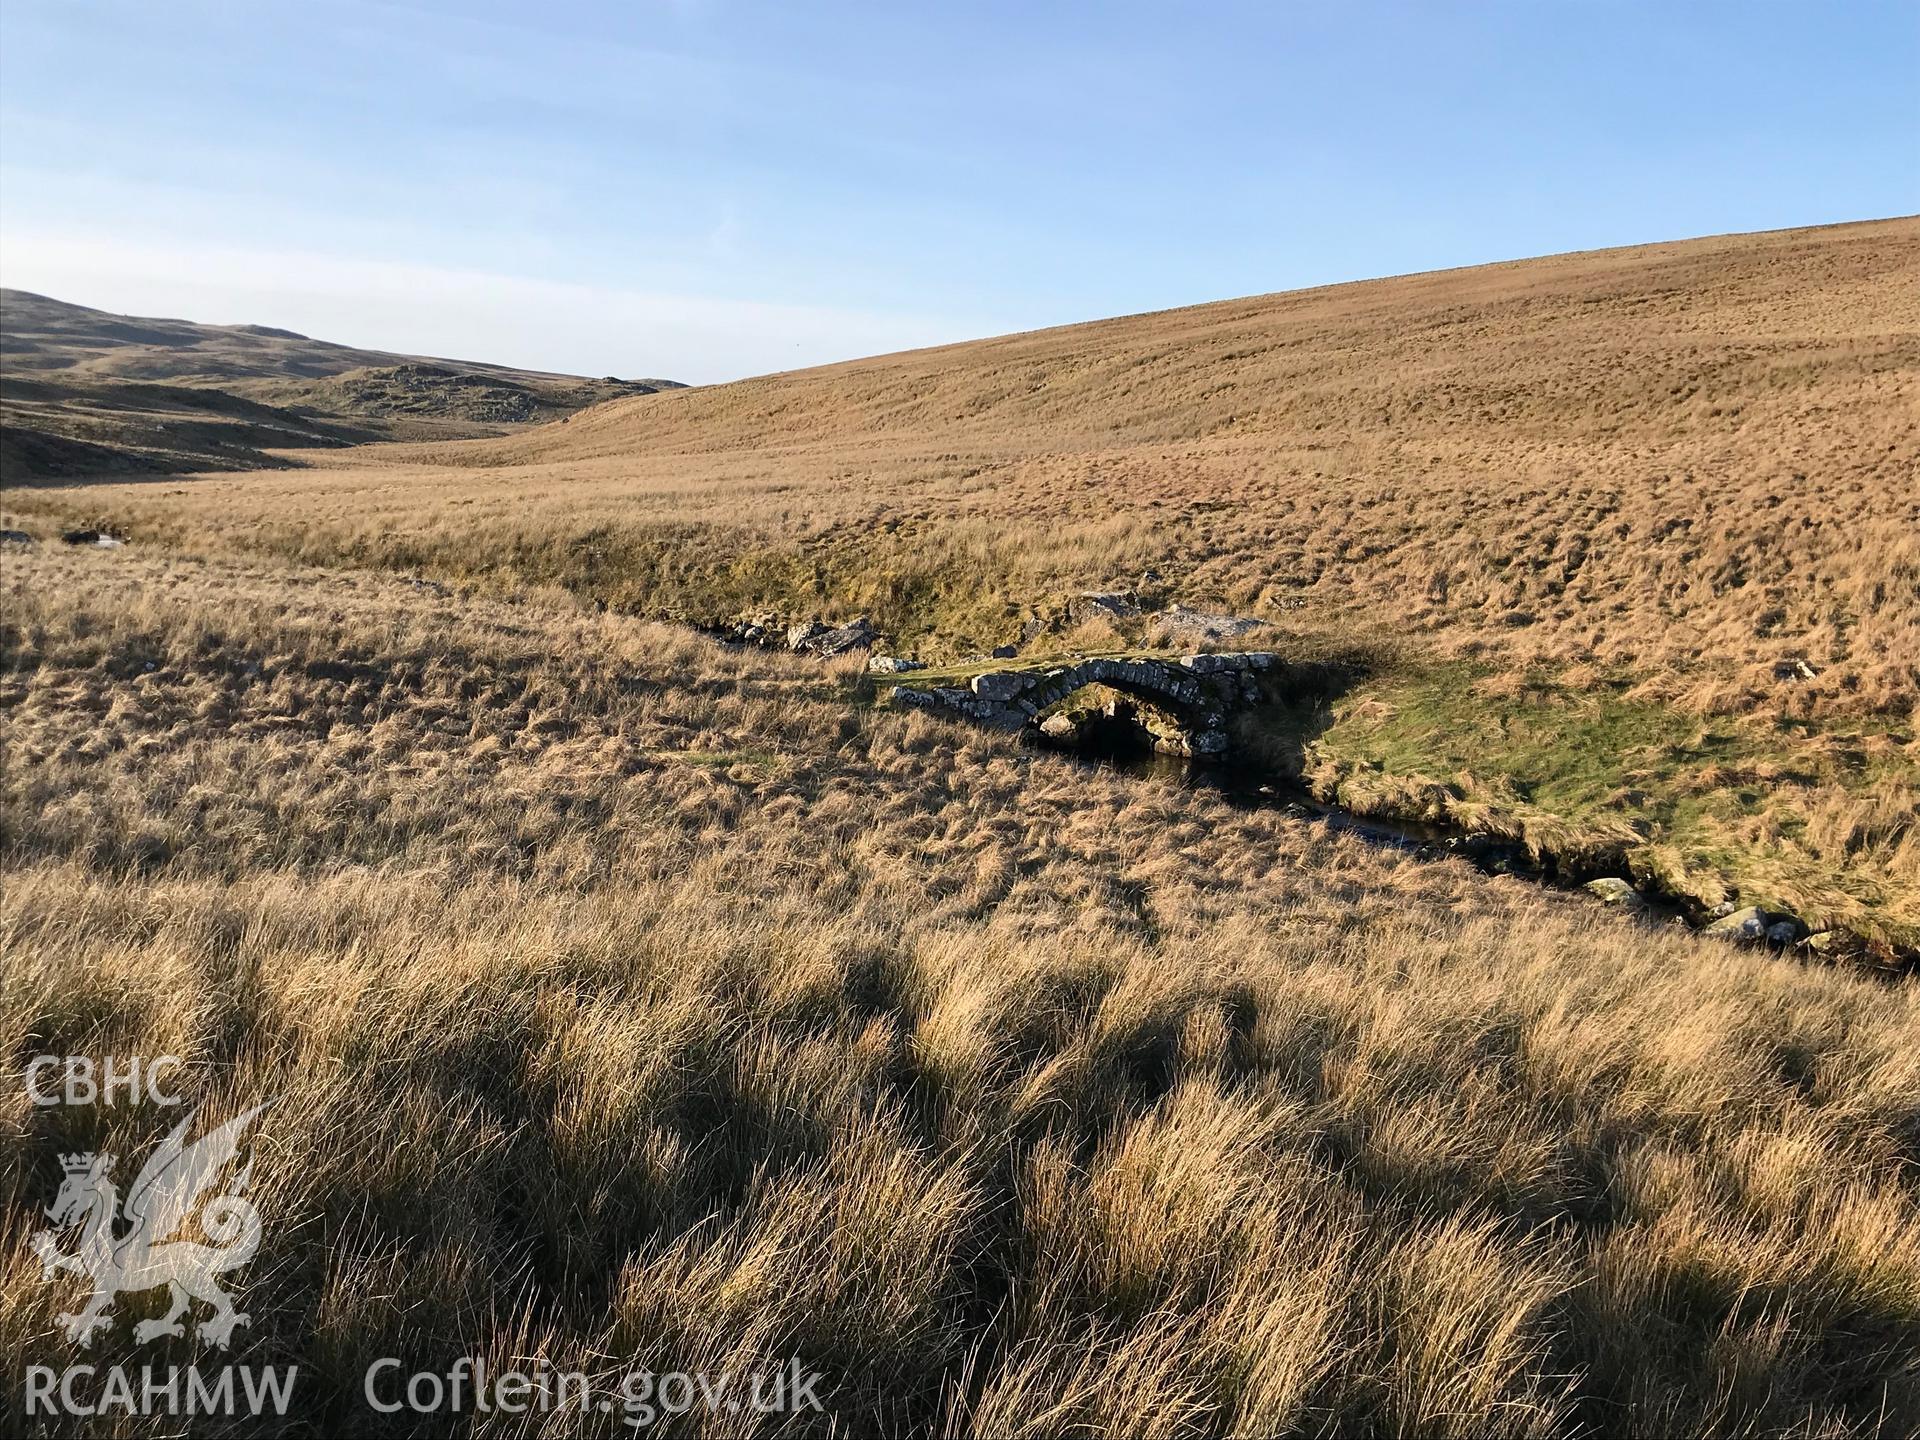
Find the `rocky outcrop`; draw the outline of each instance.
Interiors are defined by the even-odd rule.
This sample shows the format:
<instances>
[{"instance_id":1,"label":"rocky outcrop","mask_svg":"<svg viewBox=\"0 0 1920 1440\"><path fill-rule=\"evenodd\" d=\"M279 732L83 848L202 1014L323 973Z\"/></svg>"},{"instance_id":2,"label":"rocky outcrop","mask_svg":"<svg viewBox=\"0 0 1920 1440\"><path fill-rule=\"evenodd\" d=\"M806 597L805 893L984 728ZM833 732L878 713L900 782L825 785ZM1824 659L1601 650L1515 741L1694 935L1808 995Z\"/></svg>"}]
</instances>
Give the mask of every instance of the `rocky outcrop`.
<instances>
[{"instance_id":1,"label":"rocky outcrop","mask_svg":"<svg viewBox=\"0 0 1920 1440\"><path fill-rule=\"evenodd\" d=\"M880 634L864 616L853 621L837 627L823 628L799 645L789 644L792 649L825 657L844 654L854 650L870 649Z\"/></svg>"},{"instance_id":2,"label":"rocky outcrop","mask_svg":"<svg viewBox=\"0 0 1920 1440\"><path fill-rule=\"evenodd\" d=\"M1085 591L1074 597L1068 604L1068 614L1071 621L1081 623L1096 619L1112 620L1133 618L1141 614L1141 605L1135 592L1129 591Z\"/></svg>"},{"instance_id":3,"label":"rocky outcrop","mask_svg":"<svg viewBox=\"0 0 1920 1440\"><path fill-rule=\"evenodd\" d=\"M1228 751L1227 720L1237 709L1256 702L1262 695L1260 676L1275 665L1275 656L1266 652L1157 658L1094 658L1043 669L982 671L965 686L895 687L891 693L892 704L930 711L1002 731L1016 732L1038 724L1038 717L1088 685L1103 685L1144 703L1155 749L1168 753L1215 759ZM1155 713L1170 718L1155 724Z\"/></svg>"},{"instance_id":4,"label":"rocky outcrop","mask_svg":"<svg viewBox=\"0 0 1920 1440\"><path fill-rule=\"evenodd\" d=\"M1730 941L1750 943L1765 943L1782 948L1797 945L1808 937L1808 928L1801 920L1791 914L1765 910L1756 906L1746 906L1714 920L1702 929L1701 934Z\"/></svg>"},{"instance_id":5,"label":"rocky outcrop","mask_svg":"<svg viewBox=\"0 0 1920 1440\"><path fill-rule=\"evenodd\" d=\"M865 616L839 626L831 626L817 619L789 624L775 614L765 613L752 617L744 617L712 632L732 642L827 657L872 647L882 636Z\"/></svg>"},{"instance_id":6,"label":"rocky outcrop","mask_svg":"<svg viewBox=\"0 0 1920 1440\"><path fill-rule=\"evenodd\" d=\"M1766 938L1770 921L1766 913L1756 907L1750 906L1735 911L1706 925L1701 933L1708 936L1734 941L1758 942Z\"/></svg>"},{"instance_id":7,"label":"rocky outcrop","mask_svg":"<svg viewBox=\"0 0 1920 1440\"><path fill-rule=\"evenodd\" d=\"M1058 634L1075 625L1099 620L1134 628L1129 622L1137 622L1172 644L1190 648L1245 639L1270 623L1262 617L1196 609L1175 603L1157 609L1150 598L1159 576L1150 570L1141 577L1141 589L1084 590L1045 612L1031 608L1020 625L1019 640L1023 645L1046 633Z\"/></svg>"},{"instance_id":8,"label":"rocky outcrop","mask_svg":"<svg viewBox=\"0 0 1920 1440\"><path fill-rule=\"evenodd\" d=\"M1258 618L1195 610L1176 603L1152 616L1154 626L1177 643L1193 644L1238 639L1260 629L1266 622Z\"/></svg>"}]
</instances>

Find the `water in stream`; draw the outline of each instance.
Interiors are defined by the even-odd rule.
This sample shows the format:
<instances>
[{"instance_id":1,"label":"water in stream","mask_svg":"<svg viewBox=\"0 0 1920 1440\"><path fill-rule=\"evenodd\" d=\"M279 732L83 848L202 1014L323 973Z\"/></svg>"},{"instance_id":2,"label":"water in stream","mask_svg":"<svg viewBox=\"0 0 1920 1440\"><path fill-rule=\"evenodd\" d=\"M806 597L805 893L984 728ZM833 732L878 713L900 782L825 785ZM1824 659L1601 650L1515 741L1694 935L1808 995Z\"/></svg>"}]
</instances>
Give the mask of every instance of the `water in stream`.
<instances>
[{"instance_id":1,"label":"water in stream","mask_svg":"<svg viewBox=\"0 0 1920 1440\"><path fill-rule=\"evenodd\" d=\"M1085 718L1071 739L1054 739L1030 730L1027 737L1034 744L1094 766L1129 775L1162 779L1185 787L1210 790L1239 808L1278 810L1296 818L1313 821L1379 846L1432 859L1459 857L1487 874L1508 874L1571 889L1593 876L1564 873L1550 857L1537 857L1521 843L1492 836L1472 834L1414 820L1356 816L1319 800L1298 781L1268 773L1243 762L1199 760L1155 751L1150 734L1123 710L1119 715ZM1681 908L1646 896L1652 913L1685 919Z\"/></svg>"},{"instance_id":2,"label":"water in stream","mask_svg":"<svg viewBox=\"0 0 1920 1440\"><path fill-rule=\"evenodd\" d=\"M1520 842L1415 821L1356 816L1319 800L1299 782L1236 760L1201 760L1155 751L1153 737L1128 706L1122 705L1103 715L1080 712L1074 732L1053 737L1031 728L1024 736L1031 743L1088 764L1130 775L1168 780L1185 787L1208 789L1239 808L1272 809L1352 835L1368 843L1430 859L1460 858L1487 874L1516 876L1561 889L1575 889L1597 876L1594 872L1569 870L1550 855L1537 856ZM1714 917L1688 901L1640 888L1640 917L1698 928ZM1876 956L1873 973L1909 973L1920 966L1920 953L1879 943L1866 949ZM1849 942L1860 952L1859 936Z\"/></svg>"}]
</instances>

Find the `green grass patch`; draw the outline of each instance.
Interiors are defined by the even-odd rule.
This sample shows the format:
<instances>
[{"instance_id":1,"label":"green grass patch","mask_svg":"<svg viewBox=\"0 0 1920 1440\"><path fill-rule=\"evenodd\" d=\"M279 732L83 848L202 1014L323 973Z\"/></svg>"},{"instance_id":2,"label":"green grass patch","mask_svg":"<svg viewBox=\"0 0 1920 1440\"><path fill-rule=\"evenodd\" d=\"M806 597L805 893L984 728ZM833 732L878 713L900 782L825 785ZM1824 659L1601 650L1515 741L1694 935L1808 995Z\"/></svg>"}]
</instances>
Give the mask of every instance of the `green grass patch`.
<instances>
[{"instance_id":1,"label":"green grass patch","mask_svg":"<svg viewBox=\"0 0 1920 1440\"><path fill-rule=\"evenodd\" d=\"M1518 682L1475 665L1448 663L1377 675L1318 708L1276 706L1260 718L1275 749L1298 752L1301 770L1324 798L1366 813L1398 813L1522 839L1544 855L1575 858L1588 869L1621 865L1707 907L1731 897L1911 946L1920 937L1920 894L1893 870L1893 844L1835 842L1834 807L1870 807L1874 793L1902 785L1920 793L1920 771L1907 748L1849 729L1692 715L1660 702L1630 697L1626 675L1573 689L1540 675Z\"/></svg>"}]
</instances>

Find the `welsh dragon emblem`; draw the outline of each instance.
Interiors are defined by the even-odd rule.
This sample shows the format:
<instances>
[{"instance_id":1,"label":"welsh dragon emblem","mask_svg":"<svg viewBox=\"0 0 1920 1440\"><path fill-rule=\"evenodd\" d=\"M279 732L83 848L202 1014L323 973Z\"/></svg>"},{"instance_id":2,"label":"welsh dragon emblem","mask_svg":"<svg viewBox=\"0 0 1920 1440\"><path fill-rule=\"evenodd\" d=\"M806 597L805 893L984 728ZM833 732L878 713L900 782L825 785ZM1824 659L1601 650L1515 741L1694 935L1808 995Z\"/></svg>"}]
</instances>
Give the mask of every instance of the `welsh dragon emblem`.
<instances>
[{"instance_id":1,"label":"welsh dragon emblem","mask_svg":"<svg viewBox=\"0 0 1920 1440\"><path fill-rule=\"evenodd\" d=\"M249 1321L218 1283L218 1276L245 1265L255 1254L262 1230L256 1207L242 1196L252 1169L251 1157L217 1194L202 1200L238 1157L244 1130L267 1107L261 1104L189 1144L186 1138L197 1112L190 1113L151 1153L122 1200L111 1177L114 1155L87 1153L61 1155L64 1180L47 1214L52 1224L31 1236L45 1279L64 1269L88 1276L94 1288L84 1309L57 1317L69 1338L85 1348L96 1331L112 1323L107 1312L117 1294L167 1287L171 1306L164 1317L135 1325L137 1342L185 1334L181 1318L195 1299L213 1307L214 1314L196 1323L196 1333L221 1349L228 1346L234 1328ZM173 1238L198 1209L199 1228L213 1243ZM77 1230L77 1249L62 1250L61 1235Z\"/></svg>"}]
</instances>

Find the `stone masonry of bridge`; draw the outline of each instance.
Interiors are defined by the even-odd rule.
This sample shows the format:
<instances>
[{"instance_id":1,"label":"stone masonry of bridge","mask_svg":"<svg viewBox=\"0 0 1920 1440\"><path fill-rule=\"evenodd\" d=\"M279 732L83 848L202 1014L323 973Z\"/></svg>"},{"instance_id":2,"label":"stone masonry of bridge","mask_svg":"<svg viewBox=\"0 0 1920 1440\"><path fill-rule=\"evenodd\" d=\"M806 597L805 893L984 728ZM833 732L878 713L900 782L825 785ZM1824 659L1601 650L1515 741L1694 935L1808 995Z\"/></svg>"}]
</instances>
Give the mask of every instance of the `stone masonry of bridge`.
<instances>
[{"instance_id":1,"label":"stone masonry of bridge","mask_svg":"<svg viewBox=\"0 0 1920 1440\"><path fill-rule=\"evenodd\" d=\"M1173 718L1175 727L1155 729L1155 749L1199 757L1219 757L1229 749L1227 721L1234 712L1257 702L1263 694L1261 675L1275 665L1277 657L1266 651L1159 658L1093 658L1042 669L985 671L971 677L965 687L897 685L889 694L892 705L915 708L999 730L1018 731L1037 723L1037 716L1091 684L1107 686Z\"/></svg>"}]
</instances>

